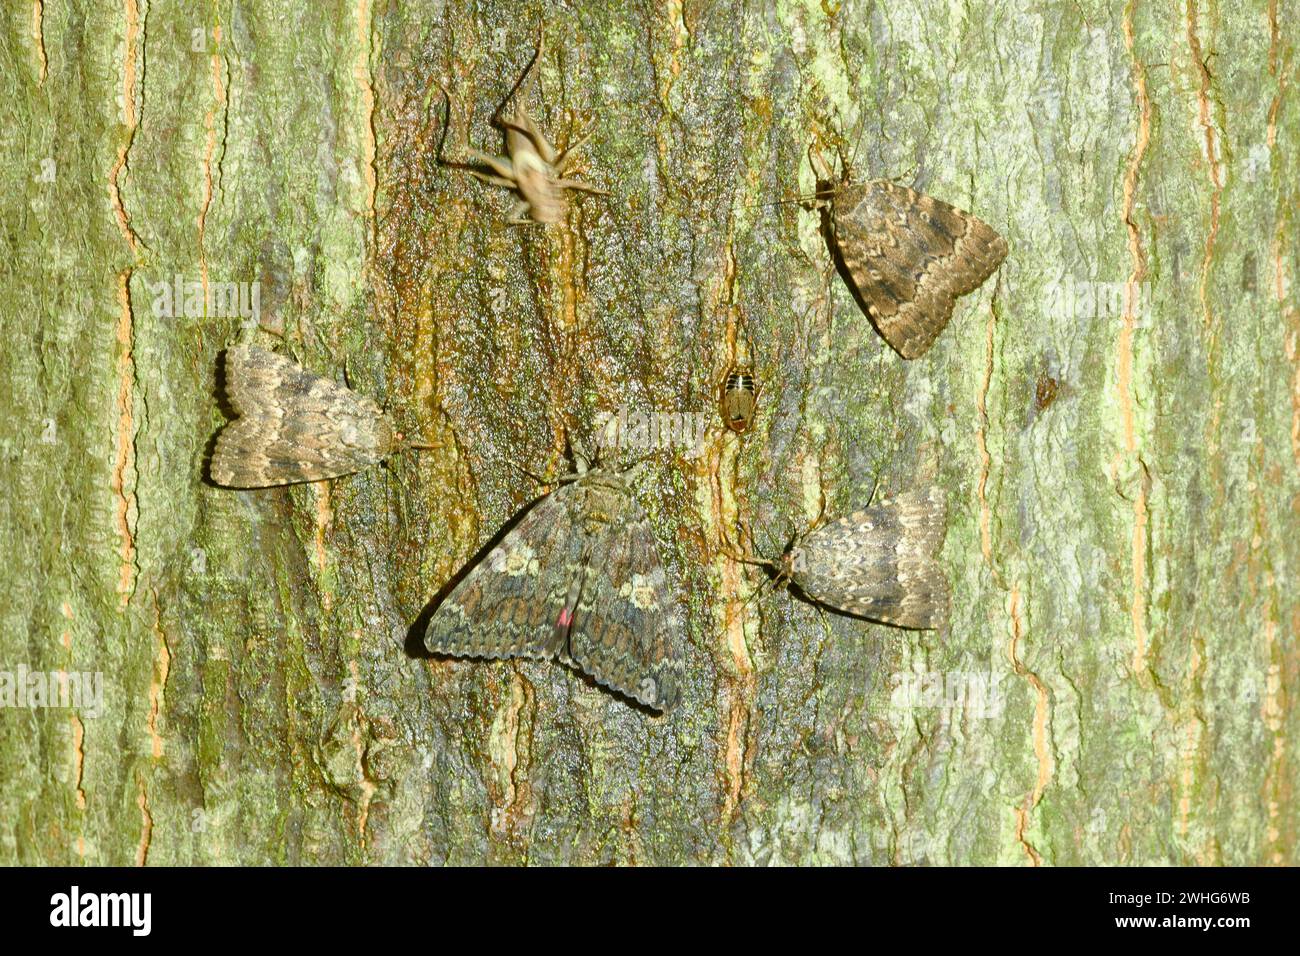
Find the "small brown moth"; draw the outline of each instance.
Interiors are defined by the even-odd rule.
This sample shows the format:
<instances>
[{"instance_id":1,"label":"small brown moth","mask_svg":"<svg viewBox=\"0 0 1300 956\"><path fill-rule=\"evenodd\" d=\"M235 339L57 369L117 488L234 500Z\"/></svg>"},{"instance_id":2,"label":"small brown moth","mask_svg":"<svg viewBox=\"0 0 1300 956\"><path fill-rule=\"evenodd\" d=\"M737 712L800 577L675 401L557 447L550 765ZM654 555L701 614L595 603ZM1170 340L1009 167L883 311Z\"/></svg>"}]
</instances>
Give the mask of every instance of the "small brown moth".
<instances>
[{"instance_id":1,"label":"small brown moth","mask_svg":"<svg viewBox=\"0 0 1300 956\"><path fill-rule=\"evenodd\" d=\"M538 501L487 555L481 558L442 600L429 620L423 641L428 652L462 657L555 659L592 677L596 682L661 713L672 709L679 700L683 667L678 651L684 640L682 619L666 578L649 520L629 488L630 472L589 469L580 460L578 473Z\"/></svg>"},{"instance_id":2,"label":"small brown moth","mask_svg":"<svg viewBox=\"0 0 1300 956\"><path fill-rule=\"evenodd\" d=\"M429 448L434 446L406 441L377 403L339 384L306 371L294 361L253 345L229 348L225 354L225 393L237 417L224 426L216 441L209 469L212 482L230 488L257 488L321 480L348 474L376 464L403 448Z\"/></svg>"},{"instance_id":3,"label":"small brown moth","mask_svg":"<svg viewBox=\"0 0 1300 956\"><path fill-rule=\"evenodd\" d=\"M751 427L757 407L758 390L752 367L747 365L733 365L728 371L721 390L719 400L720 413L727 427L738 434L742 434Z\"/></svg>"},{"instance_id":4,"label":"small brown moth","mask_svg":"<svg viewBox=\"0 0 1300 956\"><path fill-rule=\"evenodd\" d=\"M821 526L796 539L777 562L753 560L737 556L737 560L762 566L775 575L776 585L793 585L793 590L817 604L857 616L903 628L924 629L939 628L946 619L950 600L948 580L936 557L946 532L946 510L941 489L932 487L924 491L905 493Z\"/></svg>"},{"instance_id":5,"label":"small brown moth","mask_svg":"<svg viewBox=\"0 0 1300 956\"><path fill-rule=\"evenodd\" d=\"M499 108L492 123L502 129L505 137L506 156L496 156L476 150L468 151L475 163L487 170L465 166L466 170L483 181L515 191L518 198L508 221L512 226L532 222L544 224L562 222L568 209L564 191L571 190L608 196L608 192L564 175L576 154L576 150L591 134L585 135L569 143L564 150L556 150L523 106L521 90L511 116L502 116ZM538 49L516 86L517 91L542 56L543 44L539 38Z\"/></svg>"},{"instance_id":6,"label":"small brown moth","mask_svg":"<svg viewBox=\"0 0 1300 956\"><path fill-rule=\"evenodd\" d=\"M856 184L849 182L847 171L840 181L833 180L831 170L814 146L809 148L809 158L817 179L816 196L805 207L821 211L823 235L835 265L861 308L887 343L906 360L923 355L950 321L956 298L976 290L996 269L1008 254L1007 242L988 225L964 210L885 179Z\"/></svg>"}]
</instances>

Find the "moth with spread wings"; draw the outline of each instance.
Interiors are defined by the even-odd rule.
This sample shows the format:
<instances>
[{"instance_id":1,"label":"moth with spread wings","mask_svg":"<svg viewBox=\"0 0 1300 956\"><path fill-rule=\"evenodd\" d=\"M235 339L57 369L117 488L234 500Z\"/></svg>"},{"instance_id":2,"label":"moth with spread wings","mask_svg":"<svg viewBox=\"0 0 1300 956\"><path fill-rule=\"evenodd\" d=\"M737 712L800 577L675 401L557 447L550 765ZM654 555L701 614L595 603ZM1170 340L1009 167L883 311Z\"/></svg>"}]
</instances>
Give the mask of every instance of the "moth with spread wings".
<instances>
[{"instance_id":1,"label":"moth with spread wings","mask_svg":"<svg viewBox=\"0 0 1300 956\"><path fill-rule=\"evenodd\" d=\"M682 620L666 579L649 522L628 486L628 474L592 468L571 478L538 502L441 602L429 621L423 642L429 652L460 657L556 659L592 677L598 683L663 713L675 707L680 695Z\"/></svg>"}]
</instances>

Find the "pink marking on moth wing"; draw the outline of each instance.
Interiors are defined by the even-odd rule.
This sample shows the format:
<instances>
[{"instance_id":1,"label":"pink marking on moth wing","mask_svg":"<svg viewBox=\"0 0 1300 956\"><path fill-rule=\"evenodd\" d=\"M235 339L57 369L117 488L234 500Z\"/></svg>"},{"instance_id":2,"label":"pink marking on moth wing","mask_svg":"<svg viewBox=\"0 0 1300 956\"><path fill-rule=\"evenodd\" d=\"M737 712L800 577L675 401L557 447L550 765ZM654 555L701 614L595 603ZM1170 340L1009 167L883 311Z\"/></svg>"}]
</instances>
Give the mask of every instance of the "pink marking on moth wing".
<instances>
[{"instance_id":1,"label":"pink marking on moth wing","mask_svg":"<svg viewBox=\"0 0 1300 956\"><path fill-rule=\"evenodd\" d=\"M557 627L566 628L571 624L573 616L571 609L565 607L560 614L557 623Z\"/></svg>"}]
</instances>

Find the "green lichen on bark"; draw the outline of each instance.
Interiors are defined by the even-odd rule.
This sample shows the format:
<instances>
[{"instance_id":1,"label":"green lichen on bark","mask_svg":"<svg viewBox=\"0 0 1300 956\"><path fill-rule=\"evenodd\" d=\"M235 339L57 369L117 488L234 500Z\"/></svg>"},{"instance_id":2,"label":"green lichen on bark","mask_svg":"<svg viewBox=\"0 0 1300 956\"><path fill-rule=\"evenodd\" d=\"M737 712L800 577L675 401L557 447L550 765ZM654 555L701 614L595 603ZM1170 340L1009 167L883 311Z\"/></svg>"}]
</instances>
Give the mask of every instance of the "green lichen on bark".
<instances>
[{"instance_id":1,"label":"green lichen on bark","mask_svg":"<svg viewBox=\"0 0 1300 956\"><path fill-rule=\"evenodd\" d=\"M500 151L489 117L532 55L540 6L499 3L219 3L195 12L132 0L7 8L0 38L4 252L0 530L7 566L0 603L0 670L101 672L104 710L0 708L0 863L1296 863L1295 718L1300 411L1295 3L837 3L546 5L546 47L528 107L556 142L590 129L585 178L614 195L577 199L563 227L507 229L510 197L436 161L468 146ZM651 719L554 665L430 661L414 651L422 612L441 586L540 488L511 464L559 472L566 433L588 439L599 413L623 407L710 414L705 455L657 454L640 490L689 619L684 702L668 719ZM1012 251L997 277L966 299L929 355L903 364L881 343L830 270L814 217L782 201L812 187L803 151L814 137L843 146L858 176L897 177L975 212L1006 236ZM257 337L387 403L404 425L447 447L323 486L237 494L203 482L203 452L220 421L214 368L223 346ZM943 558L955 591L949 629L915 634L825 614L782 595L753 598L761 581L724 557L718 535L744 521L767 556L816 518L923 479L945 488L951 517ZM262 321L157 314L154 290L175 279L260 283ZM714 410L717 383L746 341L763 388L755 430L742 440L724 432ZM1000 707L942 707L906 693L968 673L996 680Z\"/></svg>"}]
</instances>

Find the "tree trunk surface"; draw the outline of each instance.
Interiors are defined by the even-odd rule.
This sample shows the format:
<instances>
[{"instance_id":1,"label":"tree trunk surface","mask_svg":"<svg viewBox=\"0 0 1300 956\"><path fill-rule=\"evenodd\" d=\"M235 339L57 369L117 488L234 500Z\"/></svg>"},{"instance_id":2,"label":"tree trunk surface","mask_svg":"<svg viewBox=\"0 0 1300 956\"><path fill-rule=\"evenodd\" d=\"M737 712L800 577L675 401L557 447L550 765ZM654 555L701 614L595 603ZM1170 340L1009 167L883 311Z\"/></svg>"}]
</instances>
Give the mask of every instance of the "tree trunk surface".
<instances>
[{"instance_id":1,"label":"tree trunk surface","mask_svg":"<svg viewBox=\"0 0 1300 956\"><path fill-rule=\"evenodd\" d=\"M850 863L873 864L1295 864L1300 531L1300 115L1295 2L698 3L315 3L281 0L186 6L135 0L51 3L7 4L0 53L4 248L0 524L5 556L0 661L13 696L0 711L0 864ZM567 435L590 445L602 413L706 415L704 450L657 449L636 484L686 621L684 697L668 717L652 717L553 663L433 660L417 649L431 599L509 519L564 472ZM850 160L855 179L894 178L973 212L1006 236L1011 253L923 358L905 363L881 342L830 265L816 216L787 201L813 189L806 148L816 139ZM207 483L204 458L224 418L215 375L222 348L257 341L381 401L407 430L444 446L328 483L237 493ZM948 627L909 632L824 612L728 558L723 542L776 558L793 532L928 481L943 488L950 516L941 557L954 591ZM503 149L491 119L534 53L543 15L545 50L522 97L553 143L591 133L577 175L612 194L576 196L560 225L509 227L512 196L437 161ZM754 429L740 438L721 427L717 385L747 352L761 386ZM258 310L188 308L162 290L256 283ZM20 697L51 672L87 676L80 701Z\"/></svg>"}]
</instances>

